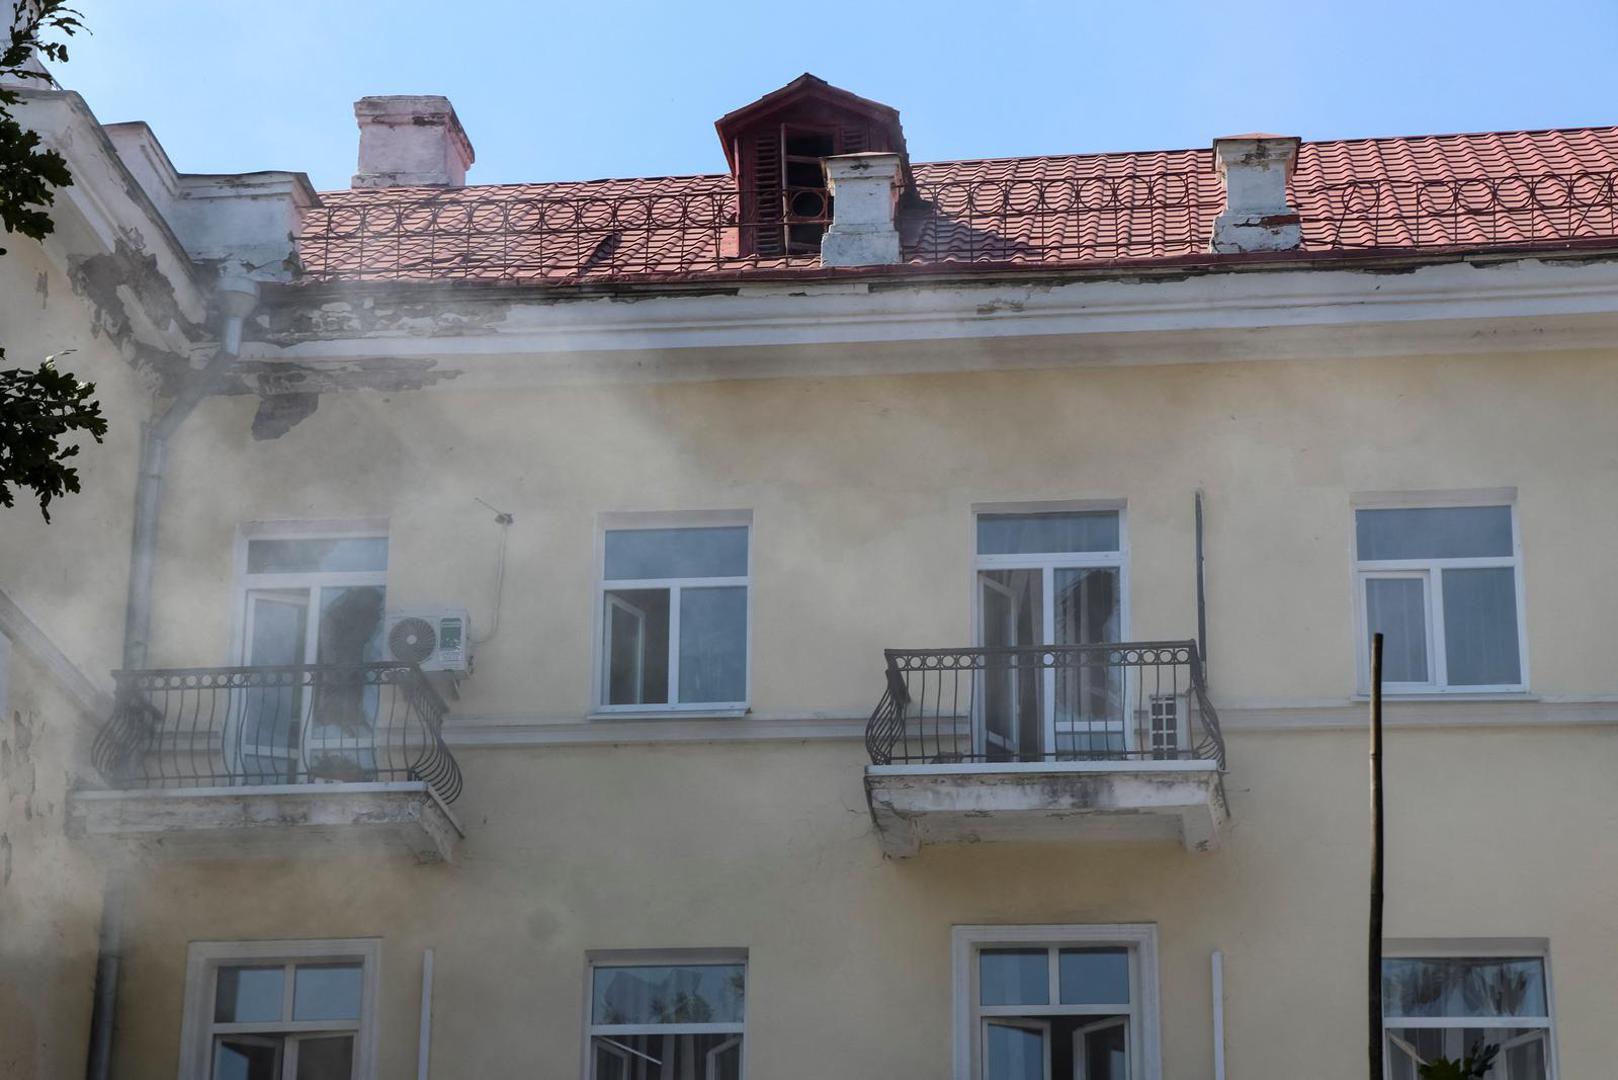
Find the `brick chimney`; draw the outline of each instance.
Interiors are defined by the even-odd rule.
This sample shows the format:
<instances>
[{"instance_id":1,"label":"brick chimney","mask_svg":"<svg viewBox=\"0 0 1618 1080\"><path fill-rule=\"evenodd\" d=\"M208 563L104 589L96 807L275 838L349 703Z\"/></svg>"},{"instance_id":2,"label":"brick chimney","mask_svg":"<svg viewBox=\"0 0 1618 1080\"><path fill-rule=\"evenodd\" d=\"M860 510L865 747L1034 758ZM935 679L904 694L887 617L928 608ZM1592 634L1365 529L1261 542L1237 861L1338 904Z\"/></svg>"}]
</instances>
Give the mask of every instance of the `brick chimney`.
<instances>
[{"instance_id":1,"label":"brick chimney","mask_svg":"<svg viewBox=\"0 0 1618 1080\"><path fill-rule=\"evenodd\" d=\"M411 186L464 187L466 170L475 160L473 148L448 98L437 95L366 96L355 103L354 109L360 132L358 170L352 180L352 188L386 188Z\"/></svg>"},{"instance_id":2,"label":"brick chimney","mask_svg":"<svg viewBox=\"0 0 1618 1080\"><path fill-rule=\"evenodd\" d=\"M1210 250L1221 253L1294 250L1302 244L1299 211L1289 204L1287 184L1295 165L1300 140L1296 137L1264 134L1246 134L1215 139L1213 147L1217 168L1225 184L1226 208L1215 221Z\"/></svg>"}]
</instances>

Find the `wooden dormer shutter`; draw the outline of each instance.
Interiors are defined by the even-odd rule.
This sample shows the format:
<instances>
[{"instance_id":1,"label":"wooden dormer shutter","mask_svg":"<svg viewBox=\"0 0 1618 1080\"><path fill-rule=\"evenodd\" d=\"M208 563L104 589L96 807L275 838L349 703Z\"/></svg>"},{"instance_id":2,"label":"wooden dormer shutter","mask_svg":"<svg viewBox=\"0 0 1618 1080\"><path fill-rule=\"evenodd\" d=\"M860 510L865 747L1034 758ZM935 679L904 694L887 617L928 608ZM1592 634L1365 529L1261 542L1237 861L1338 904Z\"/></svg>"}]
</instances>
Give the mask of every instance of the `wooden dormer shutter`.
<instances>
[{"instance_id":1,"label":"wooden dormer shutter","mask_svg":"<svg viewBox=\"0 0 1618 1080\"><path fill-rule=\"evenodd\" d=\"M782 151L780 127L772 125L751 135L747 141L749 158L745 185L742 195L742 217L745 235L750 234L752 245L744 245L744 252L764 257L779 257L785 255L785 240L782 216L783 199L782 182Z\"/></svg>"}]
</instances>

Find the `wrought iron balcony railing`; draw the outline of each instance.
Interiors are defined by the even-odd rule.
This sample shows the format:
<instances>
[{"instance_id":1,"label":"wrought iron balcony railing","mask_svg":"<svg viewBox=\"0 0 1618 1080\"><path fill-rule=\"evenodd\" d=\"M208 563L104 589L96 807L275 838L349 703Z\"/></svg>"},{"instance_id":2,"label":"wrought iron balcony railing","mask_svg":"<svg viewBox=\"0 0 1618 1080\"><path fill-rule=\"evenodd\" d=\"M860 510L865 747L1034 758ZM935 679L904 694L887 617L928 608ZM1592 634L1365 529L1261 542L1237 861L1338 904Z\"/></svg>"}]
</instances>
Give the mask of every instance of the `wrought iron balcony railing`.
<instances>
[{"instance_id":1,"label":"wrought iron balcony railing","mask_svg":"<svg viewBox=\"0 0 1618 1080\"><path fill-rule=\"evenodd\" d=\"M442 739L441 724L447 706L415 666L392 663L315 665L116 671L114 713L95 739L91 758L113 787L162 788L281 785L326 782L424 781L446 804L460 795L460 768Z\"/></svg>"},{"instance_id":2,"label":"wrought iron balcony railing","mask_svg":"<svg viewBox=\"0 0 1618 1080\"><path fill-rule=\"evenodd\" d=\"M1216 711L1208 698L1198 646L1192 641L886 651L887 689L867 724L866 745L874 765L1031 762L1208 760L1224 768L1225 749Z\"/></svg>"}]
</instances>

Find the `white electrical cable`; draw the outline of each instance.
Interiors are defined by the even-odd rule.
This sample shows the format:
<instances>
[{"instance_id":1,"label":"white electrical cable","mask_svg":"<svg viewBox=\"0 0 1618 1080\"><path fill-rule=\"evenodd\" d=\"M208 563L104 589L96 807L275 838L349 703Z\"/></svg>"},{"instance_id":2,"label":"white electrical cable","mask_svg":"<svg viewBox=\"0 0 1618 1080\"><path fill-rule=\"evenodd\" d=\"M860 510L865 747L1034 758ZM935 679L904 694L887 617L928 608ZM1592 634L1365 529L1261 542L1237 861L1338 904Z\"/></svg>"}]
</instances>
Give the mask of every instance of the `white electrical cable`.
<instances>
[{"instance_id":1,"label":"white electrical cable","mask_svg":"<svg viewBox=\"0 0 1618 1080\"><path fill-rule=\"evenodd\" d=\"M483 644L493 639L498 632L500 622L503 594L503 588L509 528L514 522L512 515L499 510L476 496L475 501L495 513L495 523L501 527L501 538L497 560L497 565L493 611L488 631L482 635L471 637L471 644Z\"/></svg>"}]
</instances>

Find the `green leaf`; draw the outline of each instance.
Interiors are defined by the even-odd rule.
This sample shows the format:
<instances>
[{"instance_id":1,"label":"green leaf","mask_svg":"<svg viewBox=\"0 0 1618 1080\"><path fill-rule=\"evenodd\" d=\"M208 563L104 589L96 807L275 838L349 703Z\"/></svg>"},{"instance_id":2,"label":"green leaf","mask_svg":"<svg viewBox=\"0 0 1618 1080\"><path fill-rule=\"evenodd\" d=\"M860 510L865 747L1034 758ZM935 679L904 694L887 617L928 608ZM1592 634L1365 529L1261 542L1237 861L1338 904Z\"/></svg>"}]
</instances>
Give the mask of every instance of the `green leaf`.
<instances>
[{"instance_id":1,"label":"green leaf","mask_svg":"<svg viewBox=\"0 0 1618 1080\"><path fill-rule=\"evenodd\" d=\"M78 471L66 462L78 455L80 446L63 440L82 431L100 443L108 430L98 402L94 400L95 387L57 370L51 357L34 370L20 369L0 370L0 506L13 507L17 487L34 491L46 522L50 520L49 505L54 498L81 491Z\"/></svg>"}]
</instances>

